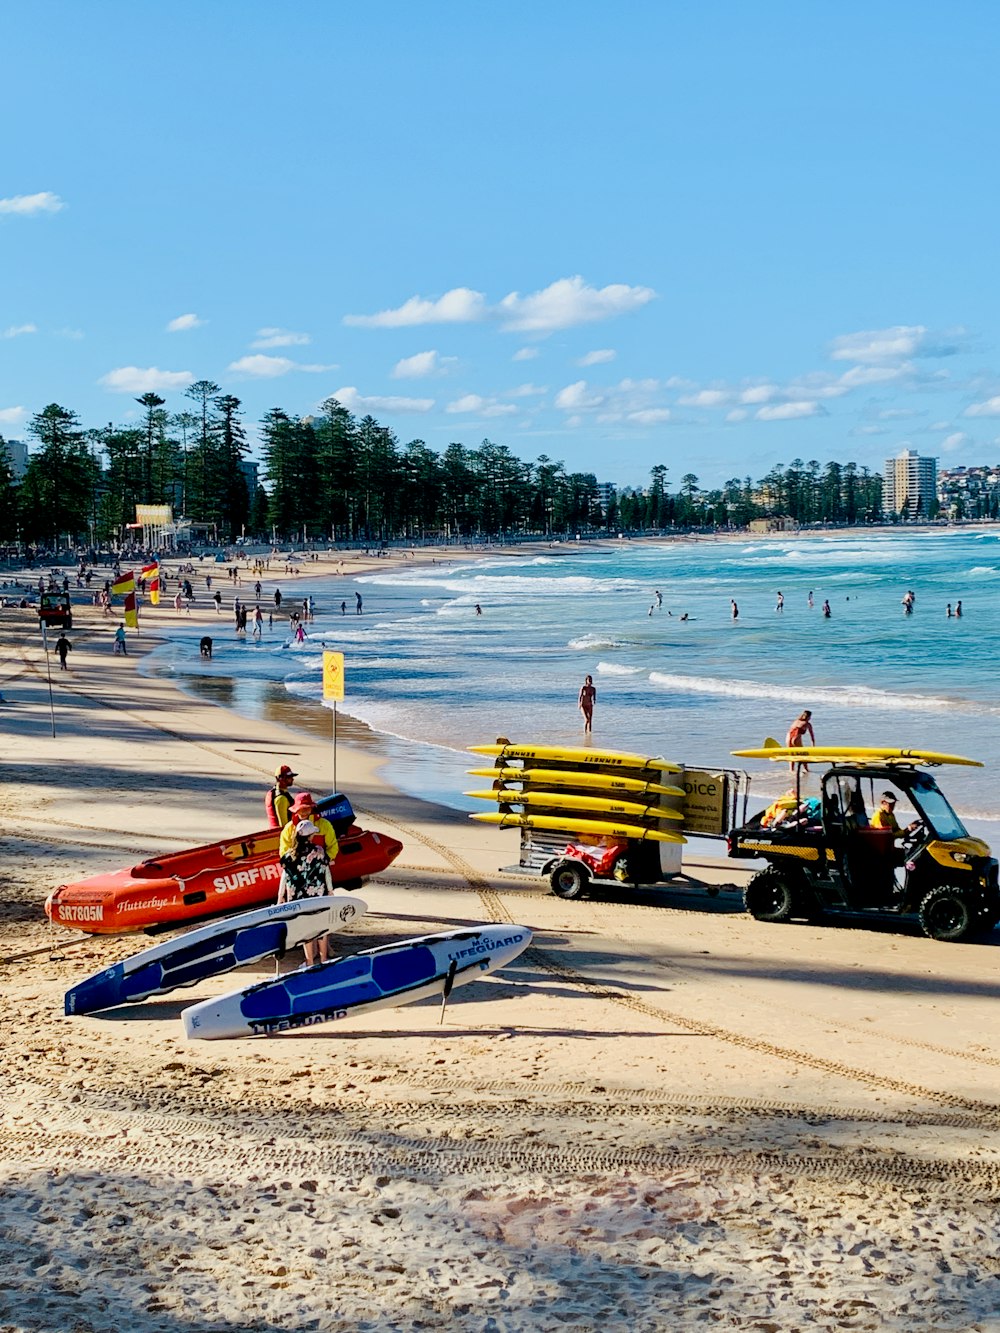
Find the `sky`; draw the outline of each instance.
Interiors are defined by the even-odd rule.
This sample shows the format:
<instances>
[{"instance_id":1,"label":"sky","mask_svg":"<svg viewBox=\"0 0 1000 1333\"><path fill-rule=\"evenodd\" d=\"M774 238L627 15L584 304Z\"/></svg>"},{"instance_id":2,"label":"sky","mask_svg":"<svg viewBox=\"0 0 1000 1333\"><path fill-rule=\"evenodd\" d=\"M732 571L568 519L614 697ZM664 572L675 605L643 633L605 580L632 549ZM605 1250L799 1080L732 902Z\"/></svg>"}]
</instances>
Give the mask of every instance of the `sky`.
<instances>
[{"instance_id":1,"label":"sky","mask_svg":"<svg viewBox=\"0 0 1000 1333\"><path fill-rule=\"evenodd\" d=\"M529 461L543 454L618 485L643 485L659 463L674 486L690 471L708 488L797 459L854 461L880 471L885 458L910 447L952 466L1000 461L1000 307L997 258L1000 9L994 3L875 0L654 3L428 3L237 0L35 0L6 14L2 57L6 106L0 137L0 434L23 439L31 416L53 401L77 411L86 427L138 420L137 396L152 389L182 412L189 383L207 378L241 399L251 431L271 407L307 416L329 397L435 449L492 439Z\"/></svg>"}]
</instances>

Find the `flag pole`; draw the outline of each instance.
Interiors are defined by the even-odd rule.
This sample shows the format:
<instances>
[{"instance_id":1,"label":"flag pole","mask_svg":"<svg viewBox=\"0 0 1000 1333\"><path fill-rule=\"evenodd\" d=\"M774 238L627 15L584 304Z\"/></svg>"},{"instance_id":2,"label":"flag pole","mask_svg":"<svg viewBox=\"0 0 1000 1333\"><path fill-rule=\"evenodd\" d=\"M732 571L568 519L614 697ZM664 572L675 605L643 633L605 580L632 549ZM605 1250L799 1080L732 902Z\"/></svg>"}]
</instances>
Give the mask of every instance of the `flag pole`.
<instances>
[{"instance_id":1,"label":"flag pole","mask_svg":"<svg viewBox=\"0 0 1000 1333\"><path fill-rule=\"evenodd\" d=\"M337 793L337 703L335 699L333 702L333 785L332 789L335 794Z\"/></svg>"},{"instance_id":2,"label":"flag pole","mask_svg":"<svg viewBox=\"0 0 1000 1333\"><path fill-rule=\"evenodd\" d=\"M45 654L48 683L48 691L50 706L51 729L53 738L56 738L56 731L54 711L54 704L52 684L50 656L47 640L47 628L46 623L43 619L41 623L43 643L43 647Z\"/></svg>"}]
</instances>

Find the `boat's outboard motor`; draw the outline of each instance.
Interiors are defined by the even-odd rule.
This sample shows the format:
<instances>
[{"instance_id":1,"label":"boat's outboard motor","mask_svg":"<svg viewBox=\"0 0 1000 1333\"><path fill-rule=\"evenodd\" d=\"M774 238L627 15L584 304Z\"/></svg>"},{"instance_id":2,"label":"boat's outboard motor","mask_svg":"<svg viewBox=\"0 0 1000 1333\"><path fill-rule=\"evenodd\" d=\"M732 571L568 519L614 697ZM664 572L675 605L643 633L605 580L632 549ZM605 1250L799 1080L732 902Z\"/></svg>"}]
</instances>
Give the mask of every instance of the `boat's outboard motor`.
<instances>
[{"instance_id":1,"label":"boat's outboard motor","mask_svg":"<svg viewBox=\"0 0 1000 1333\"><path fill-rule=\"evenodd\" d=\"M355 815L349 799L345 794L336 793L317 801L317 808L320 814L330 822L338 838L342 837L355 823Z\"/></svg>"}]
</instances>

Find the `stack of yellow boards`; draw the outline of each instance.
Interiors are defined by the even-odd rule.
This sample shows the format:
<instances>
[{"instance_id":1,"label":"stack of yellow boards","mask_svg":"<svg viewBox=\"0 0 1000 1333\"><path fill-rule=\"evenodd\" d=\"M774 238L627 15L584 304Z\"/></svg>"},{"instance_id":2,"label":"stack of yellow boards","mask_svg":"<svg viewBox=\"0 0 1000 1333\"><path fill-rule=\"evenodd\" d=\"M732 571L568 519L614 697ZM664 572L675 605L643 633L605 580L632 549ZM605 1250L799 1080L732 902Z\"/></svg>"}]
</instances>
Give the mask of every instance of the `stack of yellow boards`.
<instances>
[{"instance_id":1,"label":"stack of yellow boards","mask_svg":"<svg viewBox=\"0 0 1000 1333\"><path fill-rule=\"evenodd\" d=\"M496 744L469 747L473 753L495 757L495 767L469 770L473 776L493 777L495 785L489 790L472 791L467 795L499 804L499 811L472 815L472 819L506 828L530 828L598 837L684 843L683 835L661 825L683 821L682 812L662 806L661 797L684 798L683 788L664 784L664 776L683 771L680 766L659 758L578 747Z\"/></svg>"}]
</instances>

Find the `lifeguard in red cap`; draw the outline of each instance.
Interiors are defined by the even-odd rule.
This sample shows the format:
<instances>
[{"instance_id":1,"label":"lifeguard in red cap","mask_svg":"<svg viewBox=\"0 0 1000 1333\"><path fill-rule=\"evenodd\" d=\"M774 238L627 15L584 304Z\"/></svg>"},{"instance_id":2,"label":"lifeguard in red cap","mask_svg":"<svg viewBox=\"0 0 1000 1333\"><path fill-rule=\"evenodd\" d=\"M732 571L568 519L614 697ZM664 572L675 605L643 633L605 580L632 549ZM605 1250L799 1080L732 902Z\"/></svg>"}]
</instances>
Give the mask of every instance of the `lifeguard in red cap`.
<instances>
[{"instance_id":1,"label":"lifeguard in red cap","mask_svg":"<svg viewBox=\"0 0 1000 1333\"><path fill-rule=\"evenodd\" d=\"M289 822L292 799L291 786L297 774L285 763L274 769L274 784L264 797L269 827L282 828Z\"/></svg>"}]
</instances>

